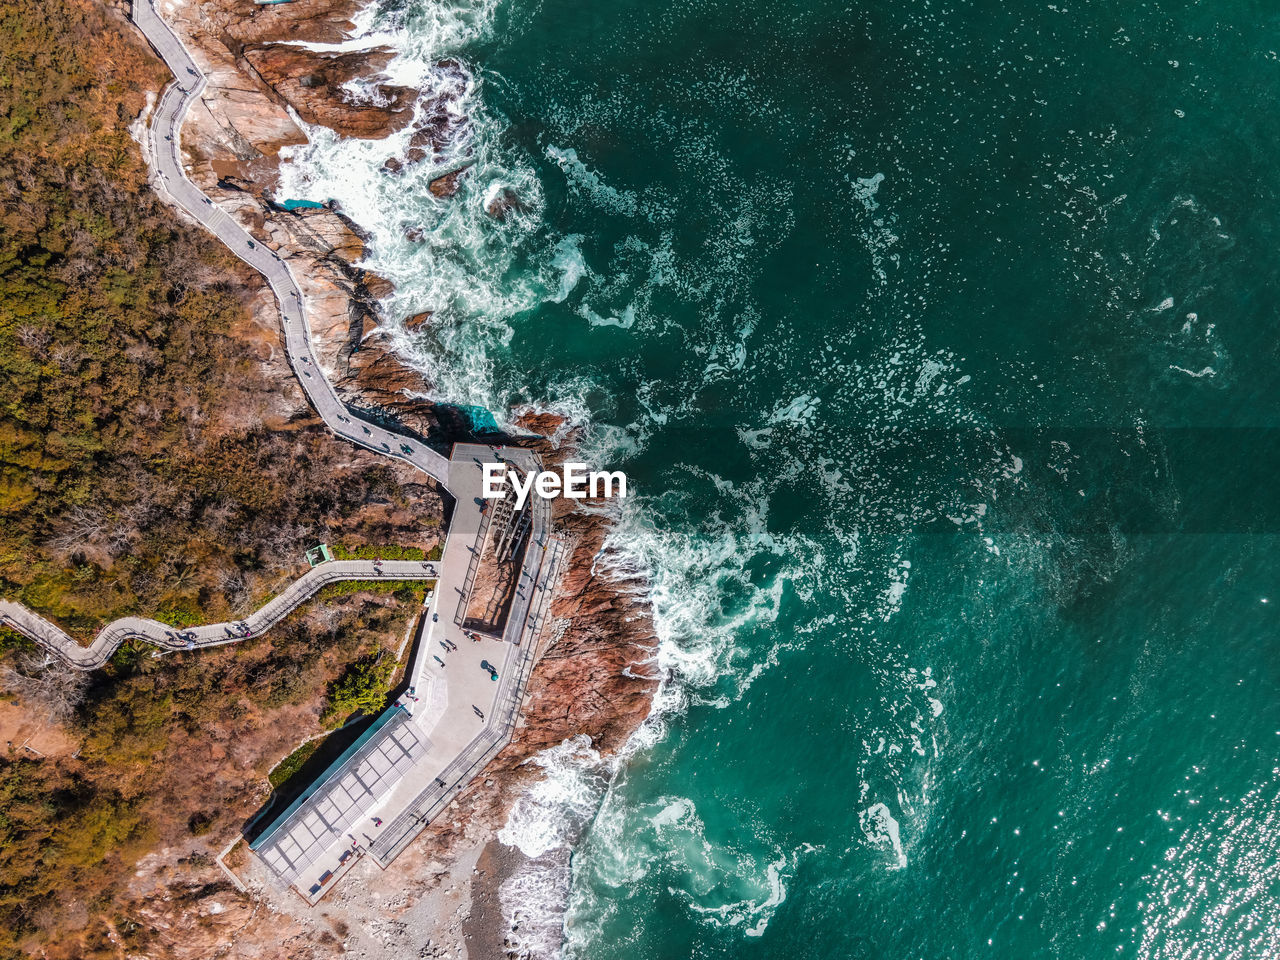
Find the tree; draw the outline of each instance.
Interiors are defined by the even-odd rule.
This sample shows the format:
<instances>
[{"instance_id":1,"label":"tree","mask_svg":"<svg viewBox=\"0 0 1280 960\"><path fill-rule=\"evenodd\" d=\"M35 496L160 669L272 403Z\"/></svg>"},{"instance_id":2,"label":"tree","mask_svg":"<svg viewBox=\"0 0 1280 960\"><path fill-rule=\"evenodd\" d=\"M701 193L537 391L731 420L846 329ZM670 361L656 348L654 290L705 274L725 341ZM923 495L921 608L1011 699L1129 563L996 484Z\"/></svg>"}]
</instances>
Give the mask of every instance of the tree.
<instances>
[{"instance_id":1,"label":"tree","mask_svg":"<svg viewBox=\"0 0 1280 960\"><path fill-rule=\"evenodd\" d=\"M357 711L374 715L386 705L387 688L394 665L393 661L380 655L375 657L365 658L350 665L345 673L332 685L328 702L322 716L322 722L330 724Z\"/></svg>"}]
</instances>

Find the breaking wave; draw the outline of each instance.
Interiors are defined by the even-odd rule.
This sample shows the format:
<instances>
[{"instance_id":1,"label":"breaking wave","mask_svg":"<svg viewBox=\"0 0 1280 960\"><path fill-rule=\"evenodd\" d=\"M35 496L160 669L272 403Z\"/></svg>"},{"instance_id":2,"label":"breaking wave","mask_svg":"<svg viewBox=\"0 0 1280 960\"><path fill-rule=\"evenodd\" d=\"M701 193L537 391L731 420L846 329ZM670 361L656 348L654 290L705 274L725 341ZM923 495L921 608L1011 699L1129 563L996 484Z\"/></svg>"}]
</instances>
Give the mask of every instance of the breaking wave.
<instances>
[{"instance_id":1,"label":"breaking wave","mask_svg":"<svg viewBox=\"0 0 1280 960\"><path fill-rule=\"evenodd\" d=\"M594 811L603 787L603 763L586 736L578 735L539 753L526 762L541 768L545 775L517 800L504 827L498 833L498 839L506 845L516 847L528 858L537 858L551 850L571 844L585 819Z\"/></svg>"},{"instance_id":2,"label":"breaking wave","mask_svg":"<svg viewBox=\"0 0 1280 960\"><path fill-rule=\"evenodd\" d=\"M782 841L757 823L743 837L702 817L695 797L632 790L625 763L659 744L691 710L727 710L804 645L822 639L856 659L876 686L880 709L856 725L858 808L850 827L886 869L909 869L911 840L928 822L927 782L946 728L940 679L887 630L912 592L911 524L947 517L982 536L983 505L1019 479L1014 455L984 433L987 468L976 476L950 477L947 448L918 443L932 425L982 427L970 405L963 359L930 346L913 322L884 320L828 331L823 344L789 342L748 292L793 228L790 184L753 182L710 140L664 119L624 118L642 135L662 142L684 162L716 173L690 197L614 182L573 136L602 111L642 111L646 105L586 99L557 108L538 157L503 144L504 121L484 103L484 75L459 54L492 27L494 3L432 5L409 14L376 8L359 22L364 42L394 46L389 78L422 90L413 125L383 141L343 140L320 128L290 154L281 189L286 197L333 200L370 234L367 265L397 287L385 304L395 349L425 375L430 399L486 407L503 424L525 409L555 409L586 429L582 458L608 464L640 462L657 447L691 452L650 479L643 494L627 500L596 564L596 572L649 584L662 680L650 715L619 759L603 761L580 736L533 757L545 776L519 799L497 837L529 858L500 889L502 907L520 954L548 958L561 949L578 956L615 914L618 888L659 876L701 924L744 936L760 937L786 898L799 863L817 848ZM543 303L579 319L574 338L621 338L628 346L595 362L505 375L525 314ZM881 289L902 270L888 177L850 166L842 187ZM587 230L550 231L539 162L578 208L617 234L605 245ZM695 457L708 436L735 438L753 479L738 480ZM691 90L739 110L762 103L760 89L719 76ZM414 133L434 117L444 117L430 155L410 164ZM707 227L695 250L680 244L683 217L697 204ZM770 398L756 409L739 403L723 424L717 394ZM456 196L435 197L431 181L465 167ZM672 360L655 374L634 357L646 348ZM410 334L395 318L431 312L425 331ZM490 208L513 196L502 217Z\"/></svg>"},{"instance_id":3,"label":"breaking wave","mask_svg":"<svg viewBox=\"0 0 1280 960\"><path fill-rule=\"evenodd\" d=\"M562 299L575 284L571 240L557 245L539 234L543 194L536 170L517 153L499 145L504 123L487 109L482 96L483 79L462 53L490 33L497 0L481 2L414 5L407 11L392 4L372 3L356 19L356 31L341 49L391 47L396 53L385 71L386 82L419 90L411 123L382 140L344 139L328 128L305 125L309 143L284 150L279 196L321 202L333 201L369 235L364 266L391 281L396 288L383 304L394 349L426 377L425 397L442 402L483 407L504 418L517 394L495 378L494 357L512 337L510 318L545 301ZM461 171L455 196L437 196L430 188L433 180ZM431 324L414 334L405 329L403 318L430 312ZM352 93L368 100L371 91L363 88Z\"/></svg>"}]
</instances>

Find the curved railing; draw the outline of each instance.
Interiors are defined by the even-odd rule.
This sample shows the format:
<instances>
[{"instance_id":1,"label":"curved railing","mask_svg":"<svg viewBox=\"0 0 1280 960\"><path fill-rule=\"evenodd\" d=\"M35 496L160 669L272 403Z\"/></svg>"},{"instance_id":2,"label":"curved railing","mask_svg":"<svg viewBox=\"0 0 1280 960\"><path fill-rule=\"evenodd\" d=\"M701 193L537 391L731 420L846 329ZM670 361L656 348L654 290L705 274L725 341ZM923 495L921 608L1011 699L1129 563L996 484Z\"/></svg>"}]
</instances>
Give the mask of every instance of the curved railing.
<instances>
[{"instance_id":1,"label":"curved railing","mask_svg":"<svg viewBox=\"0 0 1280 960\"><path fill-rule=\"evenodd\" d=\"M38 643L68 665L84 671L103 666L122 644L133 639L142 640L168 651L197 649L230 643L265 633L325 586L338 582L356 580L416 581L438 579L438 564L430 561L337 560L319 564L242 620L183 628L174 627L149 618L127 617L114 621L99 632L88 646L83 646L59 627L18 603L0 600L0 622Z\"/></svg>"}]
</instances>

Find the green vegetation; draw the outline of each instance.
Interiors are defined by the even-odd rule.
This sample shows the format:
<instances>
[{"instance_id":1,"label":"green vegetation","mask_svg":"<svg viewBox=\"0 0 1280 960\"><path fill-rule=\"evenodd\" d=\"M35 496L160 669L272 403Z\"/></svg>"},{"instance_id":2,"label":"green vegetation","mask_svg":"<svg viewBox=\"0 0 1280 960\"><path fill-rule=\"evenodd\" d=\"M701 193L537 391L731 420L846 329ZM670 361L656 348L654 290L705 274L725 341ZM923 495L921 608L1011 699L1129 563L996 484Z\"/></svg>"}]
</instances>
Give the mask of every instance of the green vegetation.
<instances>
[{"instance_id":1,"label":"green vegetation","mask_svg":"<svg viewBox=\"0 0 1280 960\"><path fill-rule=\"evenodd\" d=\"M330 686L329 697L321 717L322 724L333 728L353 713L360 712L371 715L381 711L386 704L389 682L395 667L395 661L388 657L378 655L364 658L350 665L345 673Z\"/></svg>"},{"instance_id":2,"label":"green vegetation","mask_svg":"<svg viewBox=\"0 0 1280 960\"><path fill-rule=\"evenodd\" d=\"M0 596L21 601L84 638L115 617L137 613L180 626L241 615L284 574L301 574L305 549L325 528L371 500L408 506L389 466L358 469L336 464L334 446L319 426L268 429L278 391L297 387L268 382L251 348L230 333L248 318L240 297L259 280L220 245L187 228L154 196L126 124L143 108L145 89L157 89L170 78L118 16L86 0L53 0L0 6L0 36L7 38L0 62Z\"/></svg>"},{"instance_id":3,"label":"green vegetation","mask_svg":"<svg viewBox=\"0 0 1280 960\"><path fill-rule=\"evenodd\" d=\"M300 770L320 746L324 740L317 738L308 741L299 747L272 769L268 775L268 780L272 788L276 789L286 782Z\"/></svg>"},{"instance_id":4,"label":"green vegetation","mask_svg":"<svg viewBox=\"0 0 1280 960\"><path fill-rule=\"evenodd\" d=\"M318 601L332 601L364 592L379 594L389 594L404 603L420 602L428 586L434 586L436 581L351 580L334 582L322 588L315 596Z\"/></svg>"},{"instance_id":5,"label":"green vegetation","mask_svg":"<svg viewBox=\"0 0 1280 960\"><path fill-rule=\"evenodd\" d=\"M112 656L110 662L111 666L121 673L150 672L158 667L157 647L136 638L132 638L122 643Z\"/></svg>"},{"instance_id":6,"label":"green vegetation","mask_svg":"<svg viewBox=\"0 0 1280 960\"><path fill-rule=\"evenodd\" d=\"M169 77L114 5L76 0L0 4L0 390L0 596L21 601L83 637L115 617L137 613L181 625L238 615L304 567L303 550L369 503L409 506L389 466L352 465L314 421L278 423L278 394L297 385L269 382L249 343L232 334L250 321L243 301L260 281L204 233L186 227L154 197L127 126ZM92 682L68 726L80 749L42 759L0 760L0 958L37 956L51 960L85 960L158 955L129 883L138 857L159 844L183 851L190 870L209 862L203 844L232 832L253 778L278 752L272 728L281 707L317 701L343 666L403 630L403 612L386 601L338 608L310 604L264 638L214 650L154 657L146 644L126 644ZM385 699L389 661L334 687L333 709ZM12 664L32 652L27 640L0 629L0 656ZM394 542L400 530L382 523L361 537ZM415 601L414 587L378 582L375 587Z\"/></svg>"},{"instance_id":7,"label":"green vegetation","mask_svg":"<svg viewBox=\"0 0 1280 960\"><path fill-rule=\"evenodd\" d=\"M17 956L25 936L56 923L53 904L82 903L96 908L111 896L96 886L103 876L120 876L154 839L138 805L111 788L95 787L71 771L52 764L26 759L0 764L0 915L7 921L0 935L0 955Z\"/></svg>"},{"instance_id":8,"label":"green vegetation","mask_svg":"<svg viewBox=\"0 0 1280 960\"><path fill-rule=\"evenodd\" d=\"M197 625L206 622L204 612L192 598L177 598L169 607L151 612L152 618L174 627L183 628Z\"/></svg>"},{"instance_id":9,"label":"green vegetation","mask_svg":"<svg viewBox=\"0 0 1280 960\"><path fill-rule=\"evenodd\" d=\"M35 652L38 648L36 644L23 635L6 627L0 627L0 653L21 651L26 652Z\"/></svg>"},{"instance_id":10,"label":"green vegetation","mask_svg":"<svg viewBox=\"0 0 1280 960\"><path fill-rule=\"evenodd\" d=\"M251 768L238 777L211 755L211 745L234 740L238 751L265 750L273 727L268 710L315 700L327 689L326 719L383 707L395 659L378 644L400 634L405 611L396 605L369 605L353 610L316 609L295 614L266 638L218 649L153 658L146 644L126 644L96 681L73 723L82 738L78 756L44 760L0 761L0 958L19 957L27 951L58 960L117 957L110 939L90 947L67 904L77 903L120 930L137 911L129 899L129 878L138 857L158 844L189 850L192 839L232 830L240 823L221 812L240 809L255 777ZM292 752L268 776L274 788L294 773L323 741L318 738ZM145 956L148 928L138 924L130 952ZM93 930L108 929L98 920Z\"/></svg>"},{"instance_id":11,"label":"green vegetation","mask_svg":"<svg viewBox=\"0 0 1280 960\"><path fill-rule=\"evenodd\" d=\"M340 544L330 546L335 559L343 560L370 559L397 560L414 560L423 561L428 559L428 552L416 547L407 547L394 545L384 546L359 546L352 548Z\"/></svg>"}]
</instances>

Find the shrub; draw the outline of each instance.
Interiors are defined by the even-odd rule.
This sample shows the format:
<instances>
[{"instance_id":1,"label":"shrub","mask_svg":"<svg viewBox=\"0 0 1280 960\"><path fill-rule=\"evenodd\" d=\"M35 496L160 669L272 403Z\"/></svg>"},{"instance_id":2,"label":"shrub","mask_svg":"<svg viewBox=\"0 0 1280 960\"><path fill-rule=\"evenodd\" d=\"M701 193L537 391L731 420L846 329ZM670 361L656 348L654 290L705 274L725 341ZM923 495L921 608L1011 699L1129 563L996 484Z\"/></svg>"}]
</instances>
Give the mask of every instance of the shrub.
<instances>
[{"instance_id":1,"label":"shrub","mask_svg":"<svg viewBox=\"0 0 1280 960\"><path fill-rule=\"evenodd\" d=\"M386 705L388 686L395 664L393 660L379 655L363 658L350 665L345 673L331 685L328 701L322 714L321 721L327 726L336 726L338 721L356 712L362 712L369 715L379 712Z\"/></svg>"},{"instance_id":2,"label":"shrub","mask_svg":"<svg viewBox=\"0 0 1280 960\"><path fill-rule=\"evenodd\" d=\"M273 789L277 789L299 771L316 751L322 741L318 739L312 739L300 746L273 768L268 775L268 780Z\"/></svg>"},{"instance_id":3,"label":"shrub","mask_svg":"<svg viewBox=\"0 0 1280 960\"><path fill-rule=\"evenodd\" d=\"M198 811L191 815L188 821L188 828L190 833L194 836L202 836L207 834L212 830L215 820L214 814L204 811Z\"/></svg>"},{"instance_id":4,"label":"shrub","mask_svg":"<svg viewBox=\"0 0 1280 960\"><path fill-rule=\"evenodd\" d=\"M371 546L365 545L352 548L339 544L330 547L335 559L346 560L365 559L402 560L425 560L429 558L427 552L418 547L407 547L395 545L383 546Z\"/></svg>"}]
</instances>

